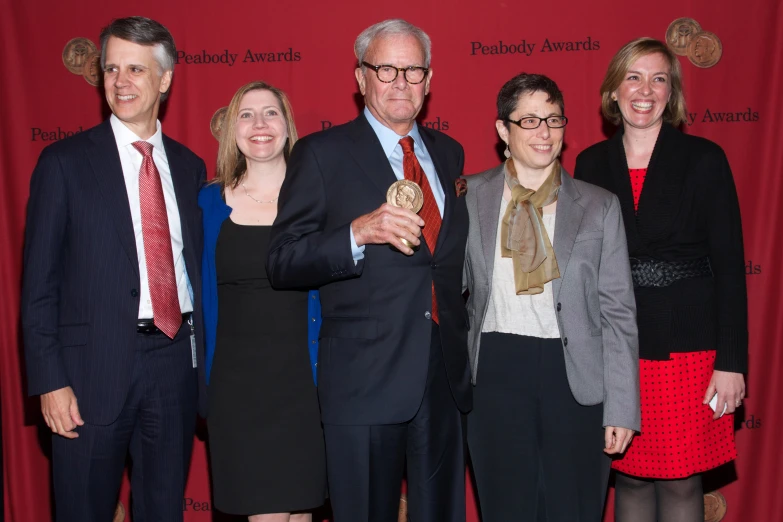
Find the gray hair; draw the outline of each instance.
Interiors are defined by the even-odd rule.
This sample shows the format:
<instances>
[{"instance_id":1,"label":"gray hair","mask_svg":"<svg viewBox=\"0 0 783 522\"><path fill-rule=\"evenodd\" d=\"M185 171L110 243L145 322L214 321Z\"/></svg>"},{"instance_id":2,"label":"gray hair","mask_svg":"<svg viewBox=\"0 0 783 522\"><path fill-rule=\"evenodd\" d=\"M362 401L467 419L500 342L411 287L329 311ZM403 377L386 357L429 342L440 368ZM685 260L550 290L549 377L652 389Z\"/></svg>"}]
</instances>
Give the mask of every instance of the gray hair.
<instances>
[{"instance_id":1,"label":"gray hair","mask_svg":"<svg viewBox=\"0 0 783 522\"><path fill-rule=\"evenodd\" d=\"M101 31L100 37L101 49L101 68L105 70L106 58L106 45L110 37L114 37L141 45L152 47L154 57L159 66L161 75L166 71L173 72L176 59L176 49L173 37L166 27L154 20L143 17L136 16L119 19L115 19ZM161 101L166 99L168 92L161 94Z\"/></svg>"},{"instance_id":2,"label":"gray hair","mask_svg":"<svg viewBox=\"0 0 783 522\"><path fill-rule=\"evenodd\" d=\"M354 51L358 62L358 66L364 68L362 64L368 49L375 39L382 38L389 36L412 36L418 39L424 52L424 67L429 68L431 59L431 41L429 36L421 29L402 19L388 19L373 25L364 30L357 38L354 45Z\"/></svg>"}]
</instances>

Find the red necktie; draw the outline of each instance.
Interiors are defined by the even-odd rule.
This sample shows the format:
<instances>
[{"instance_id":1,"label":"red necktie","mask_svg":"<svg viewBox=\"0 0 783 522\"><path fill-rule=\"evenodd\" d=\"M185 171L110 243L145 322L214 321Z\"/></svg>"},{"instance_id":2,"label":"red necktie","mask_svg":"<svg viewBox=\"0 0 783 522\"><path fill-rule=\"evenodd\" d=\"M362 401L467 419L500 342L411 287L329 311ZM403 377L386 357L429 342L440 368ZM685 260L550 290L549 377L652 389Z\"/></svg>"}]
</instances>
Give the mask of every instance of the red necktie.
<instances>
[{"instance_id":1,"label":"red necktie","mask_svg":"<svg viewBox=\"0 0 783 522\"><path fill-rule=\"evenodd\" d=\"M174 269L172 249L167 212L159 172L152 158L153 145L145 141L137 141L132 144L143 156L139 177L139 191L143 240L148 281L153 311L154 325L172 340L181 326L182 320Z\"/></svg>"},{"instance_id":2,"label":"red necktie","mask_svg":"<svg viewBox=\"0 0 783 522\"><path fill-rule=\"evenodd\" d=\"M414 141L412 137L406 136L399 141L403 151L403 169L405 179L413 181L419 185L423 194L423 205L418 215L425 221L425 225L422 229L422 235L433 256L442 222L441 216L428 180L414 152ZM434 281L432 287L432 320L438 323L437 303L435 293Z\"/></svg>"}]
</instances>

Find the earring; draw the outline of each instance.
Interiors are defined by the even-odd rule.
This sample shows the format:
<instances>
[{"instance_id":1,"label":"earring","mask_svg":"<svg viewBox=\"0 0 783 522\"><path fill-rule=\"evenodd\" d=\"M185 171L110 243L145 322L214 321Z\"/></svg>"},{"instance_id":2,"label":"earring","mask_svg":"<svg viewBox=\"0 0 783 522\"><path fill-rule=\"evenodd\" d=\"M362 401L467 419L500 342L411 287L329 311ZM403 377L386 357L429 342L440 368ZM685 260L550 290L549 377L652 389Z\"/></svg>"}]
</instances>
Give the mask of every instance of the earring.
<instances>
[{"instance_id":1,"label":"earring","mask_svg":"<svg viewBox=\"0 0 783 522\"><path fill-rule=\"evenodd\" d=\"M617 99L616 95L612 94L611 97L612 100L616 102L617 100Z\"/></svg>"},{"instance_id":2,"label":"earring","mask_svg":"<svg viewBox=\"0 0 783 522\"><path fill-rule=\"evenodd\" d=\"M506 147L504 151L504 155L507 159L511 157L510 149L508 144L506 144Z\"/></svg>"}]
</instances>

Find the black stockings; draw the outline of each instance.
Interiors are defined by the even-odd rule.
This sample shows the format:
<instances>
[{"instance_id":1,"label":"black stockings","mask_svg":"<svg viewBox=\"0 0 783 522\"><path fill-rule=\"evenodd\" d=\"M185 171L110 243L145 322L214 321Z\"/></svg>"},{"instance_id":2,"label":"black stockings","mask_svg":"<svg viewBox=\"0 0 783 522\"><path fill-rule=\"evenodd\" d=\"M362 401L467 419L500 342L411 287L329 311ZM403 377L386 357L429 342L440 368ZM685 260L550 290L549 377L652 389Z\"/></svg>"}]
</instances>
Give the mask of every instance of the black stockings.
<instances>
[{"instance_id":1,"label":"black stockings","mask_svg":"<svg viewBox=\"0 0 783 522\"><path fill-rule=\"evenodd\" d=\"M635 478L621 473L616 473L615 522L704 522L704 507L702 482L700 474L683 479L675 480L656 480Z\"/></svg>"}]
</instances>

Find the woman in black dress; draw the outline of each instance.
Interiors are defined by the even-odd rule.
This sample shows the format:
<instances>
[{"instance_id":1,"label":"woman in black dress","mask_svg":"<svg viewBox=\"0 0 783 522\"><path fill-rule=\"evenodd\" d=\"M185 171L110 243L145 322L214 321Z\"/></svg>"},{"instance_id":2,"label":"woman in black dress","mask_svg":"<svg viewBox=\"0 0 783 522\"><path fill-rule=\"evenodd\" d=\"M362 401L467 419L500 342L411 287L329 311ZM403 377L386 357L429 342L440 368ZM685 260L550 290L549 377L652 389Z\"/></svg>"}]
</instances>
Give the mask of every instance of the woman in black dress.
<instances>
[{"instance_id":1,"label":"woman in black dress","mask_svg":"<svg viewBox=\"0 0 783 522\"><path fill-rule=\"evenodd\" d=\"M316 292L276 291L269 284L265 266L271 225L276 216L278 194L285 175L287 157L297 137L290 105L283 92L262 82L253 82L239 89L229 105L222 128L215 180L202 189L199 199L204 225L204 304L209 400L208 423L214 504L220 511L248 516L250 522L311 521L310 511L323 503L325 491L325 456L316 391L307 348L317 345L318 301Z\"/></svg>"}]
</instances>

